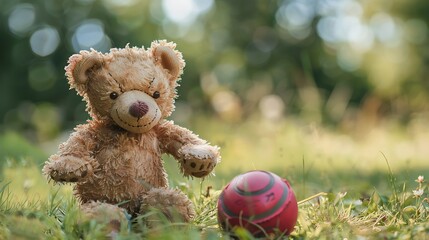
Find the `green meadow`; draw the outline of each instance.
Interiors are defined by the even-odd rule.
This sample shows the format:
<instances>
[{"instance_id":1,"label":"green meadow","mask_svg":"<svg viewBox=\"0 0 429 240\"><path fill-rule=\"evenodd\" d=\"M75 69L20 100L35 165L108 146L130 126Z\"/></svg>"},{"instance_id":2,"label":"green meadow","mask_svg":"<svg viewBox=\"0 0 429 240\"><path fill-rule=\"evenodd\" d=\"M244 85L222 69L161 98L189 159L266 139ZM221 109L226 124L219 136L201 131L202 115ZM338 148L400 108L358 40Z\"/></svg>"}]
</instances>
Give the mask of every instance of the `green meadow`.
<instances>
[{"instance_id":1,"label":"green meadow","mask_svg":"<svg viewBox=\"0 0 429 240\"><path fill-rule=\"evenodd\" d=\"M222 231L217 224L216 202L222 188L236 175L255 169L272 171L290 182L299 202L299 219L292 236L266 235L272 239L425 239L429 234L429 206L426 182L417 182L418 177L429 173L426 144L429 140L429 132L418 122L407 128L389 122L382 126L347 134L312 124L306 124L295 119L286 119L273 122L256 118L240 124L227 123L206 117L202 117L187 126L221 148L222 162L217 166L215 175L204 179L187 179L180 175L175 160L168 156L164 157L171 187L181 189L191 197L197 209L197 217L189 224L162 221L154 227L149 228L144 224L151 213L133 220L130 229L124 228L115 239L230 239L230 234ZM42 164L49 154L46 149L55 149L56 141L42 146L33 145L17 134L9 132L1 136L2 173L0 189L0 239L104 239L103 225L94 222L80 223L78 204L72 196L72 185L56 185L47 182L41 171ZM233 234L241 239L253 239L244 229L236 229Z\"/></svg>"}]
</instances>

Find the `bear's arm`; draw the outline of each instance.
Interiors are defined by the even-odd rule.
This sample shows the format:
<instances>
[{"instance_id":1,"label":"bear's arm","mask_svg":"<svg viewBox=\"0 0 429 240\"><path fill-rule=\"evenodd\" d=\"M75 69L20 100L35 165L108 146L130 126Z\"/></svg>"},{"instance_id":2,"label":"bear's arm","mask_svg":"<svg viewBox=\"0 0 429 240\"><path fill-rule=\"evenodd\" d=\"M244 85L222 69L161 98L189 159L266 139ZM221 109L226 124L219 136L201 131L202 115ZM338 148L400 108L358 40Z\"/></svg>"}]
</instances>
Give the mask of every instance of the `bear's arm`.
<instances>
[{"instance_id":1,"label":"bear's arm","mask_svg":"<svg viewBox=\"0 0 429 240\"><path fill-rule=\"evenodd\" d=\"M220 161L219 147L209 145L206 141L200 138L190 130L176 125L171 121L164 120L160 122L155 129L157 133L161 150L165 153L171 154L174 158L178 160L181 165L181 169L184 175L187 176L204 177L208 175Z\"/></svg>"},{"instance_id":2,"label":"bear's arm","mask_svg":"<svg viewBox=\"0 0 429 240\"><path fill-rule=\"evenodd\" d=\"M75 128L75 132L72 133L67 141L61 144L57 153L51 156L44 166L42 171L49 178L59 182L76 182L84 180L87 176L91 176L96 168L98 167L98 164L92 156L96 146L96 142L94 138L95 135L88 124L84 125L80 125Z\"/></svg>"}]
</instances>

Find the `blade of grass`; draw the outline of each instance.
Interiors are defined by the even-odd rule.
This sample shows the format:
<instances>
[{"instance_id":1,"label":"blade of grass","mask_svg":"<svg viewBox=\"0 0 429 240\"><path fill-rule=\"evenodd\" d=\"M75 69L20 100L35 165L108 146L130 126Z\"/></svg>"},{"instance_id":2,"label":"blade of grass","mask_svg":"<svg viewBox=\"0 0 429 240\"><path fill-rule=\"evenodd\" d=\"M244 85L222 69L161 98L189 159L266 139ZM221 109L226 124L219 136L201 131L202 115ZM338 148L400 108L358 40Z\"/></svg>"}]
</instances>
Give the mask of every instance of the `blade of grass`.
<instances>
[{"instance_id":1,"label":"blade of grass","mask_svg":"<svg viewBox=\"0 0 429 240\"><path fill-rule=\"evenodd\" d=\"M383 152L381 152L382 155L385 160L386 163L388 168L389 174L389 182L393 190L393 194L395 206L397 206L399 204L398 191L395 182L394 174L393 173L389 162L387 158Z\"/></svg>"}]
</instances>

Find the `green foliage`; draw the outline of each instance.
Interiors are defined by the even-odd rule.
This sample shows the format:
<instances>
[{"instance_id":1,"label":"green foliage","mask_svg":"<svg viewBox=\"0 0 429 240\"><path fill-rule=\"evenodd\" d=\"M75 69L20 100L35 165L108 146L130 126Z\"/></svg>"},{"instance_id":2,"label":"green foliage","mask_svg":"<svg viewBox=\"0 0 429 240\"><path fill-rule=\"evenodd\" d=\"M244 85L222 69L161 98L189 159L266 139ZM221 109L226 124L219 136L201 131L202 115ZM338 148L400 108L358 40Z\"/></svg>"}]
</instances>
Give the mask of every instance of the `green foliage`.
<instances>
[{"instance_id":1,"label":"green foliage","mask_svg":"<svg viewBox=\"0 0 429 240\"><path fill-rule=\"evenodd\" d=\"M200 1L188 0L180 6L185 10L176 10L170 1L113 1L91 0L26 1L11 0L3 1L0 13L0 34L3 48L0 58L0 94L4 100L0 102L1 129L24 131L39 140L50 140L59 133L59 129L72 128L76 122L84 122L88 117L80 97L68 91L63 69L69 56L81 50L92 47L105 53L111 47L123 47L128 43L133 46L148 46L153 39L168 39L178 43L178 49L184 53L187 65L180 88L180 101L183 113L178 113L177 119L188 121L194 112L211 112L226 120L237 121L264 111L264 99L276 99L278 115L297 114L311 121L347 124L349 119L361 115L370 119L382 116L395 116L403 122L408 122L417 117L414 113L429 110L426 103L429 97L427 83L427 63L424 48L428 42L428 2L423 0L415 1L391 1L387 4L371 1L349 1L339 4L333 4L328 1L271 1L264 3L257 1ZM174 14L185 14L189 11L190 21L180 21ZM351 12L347 9L357 9Z\"/></svg>"},{"instance_id":2,"label":"green foliage","mask_svg":"<svg viewBox=\"0 0 429 240\"><path fill-rule=\"evenodd\" d=\"M47 158L47 154L31 143L25 138L21 135L15 132L7 132L0 135L0 166L7 161L10 161L11 165L14 162L24 164L24 165L28 162L39 164L43 163Z\"/></svg>"}]
</instances>

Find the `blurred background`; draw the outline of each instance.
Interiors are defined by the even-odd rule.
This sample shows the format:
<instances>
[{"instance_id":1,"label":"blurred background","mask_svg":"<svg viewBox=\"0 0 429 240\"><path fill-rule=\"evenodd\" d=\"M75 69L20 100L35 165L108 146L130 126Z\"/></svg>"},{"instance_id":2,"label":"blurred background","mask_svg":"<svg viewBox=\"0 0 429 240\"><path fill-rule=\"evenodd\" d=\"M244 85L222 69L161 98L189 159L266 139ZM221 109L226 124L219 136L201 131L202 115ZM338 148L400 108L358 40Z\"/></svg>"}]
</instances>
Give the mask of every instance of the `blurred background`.
<instances>
[{"instance_id":1,"label":"blurred background","mask_svg":"<svg viewBox=\"0 0 429 240\"><path fill-rule=\"evenodd\" d=\"M88 118L84 104L74 91L70 91L63 73L68 57L74 53L92 48L105 53L112 47L120 48L126 45L149 47L152 40L163 39L176 42L187 63L180 87L176 110L172 117L180 125L191 128L205 138L222 147L224 163L220 167L220 173L281 165L305 174L308 166L331 168L338 165L367 172L368 162L377 162L385 170L386 163L380 153L385 153L387 158L414 169L428 168L427 163L429 134L426 124L429 114L429 2L424 0L287 0L267 1L245 0L154 0L150 1L128 0L38 0L34 1L0 0L0 39L3 47L0 56L0 155L21 158L24 153L43 162L46 155L56 151L57 144L65 139L76 124L84 123Z\"/></svg>"}]
</instances>

